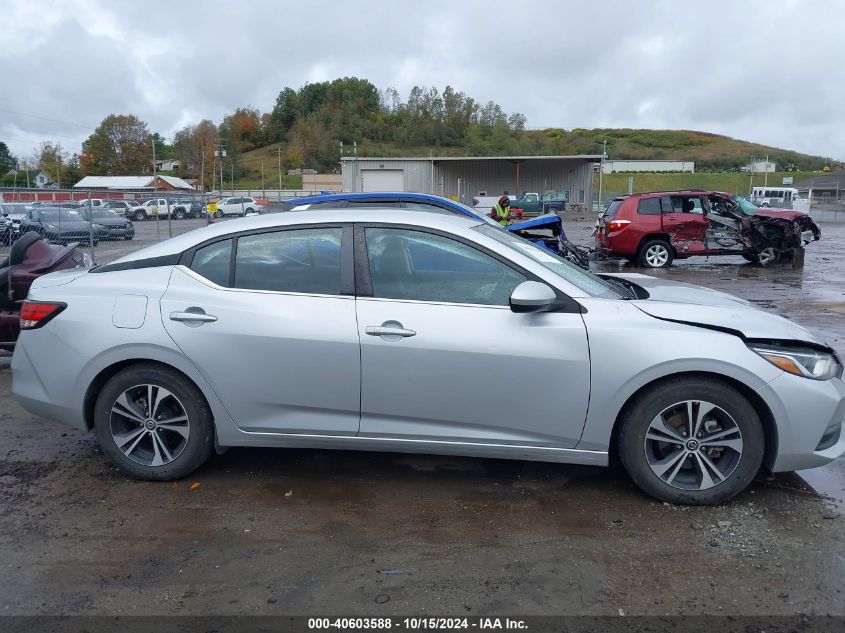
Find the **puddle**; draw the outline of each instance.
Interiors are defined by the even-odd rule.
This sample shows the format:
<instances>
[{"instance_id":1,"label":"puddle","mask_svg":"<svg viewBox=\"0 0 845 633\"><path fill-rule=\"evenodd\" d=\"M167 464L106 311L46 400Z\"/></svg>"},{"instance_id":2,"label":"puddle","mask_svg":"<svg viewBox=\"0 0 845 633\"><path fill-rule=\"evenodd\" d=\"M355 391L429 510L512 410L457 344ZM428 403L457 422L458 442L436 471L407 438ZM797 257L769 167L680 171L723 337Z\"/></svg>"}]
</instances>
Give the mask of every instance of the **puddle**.
<instances>
[{"instance_id":1,"label":"puddle","mask_svg":"<svg viewBox=\"0 0 845 633\"><path fill-rule=\"evenodd\" d=\"M805 485L834 504L840 514L845 514L845 459L840 458L823 467L807 470L799 471L795 473Z\"/></svg>"}]
</instances>

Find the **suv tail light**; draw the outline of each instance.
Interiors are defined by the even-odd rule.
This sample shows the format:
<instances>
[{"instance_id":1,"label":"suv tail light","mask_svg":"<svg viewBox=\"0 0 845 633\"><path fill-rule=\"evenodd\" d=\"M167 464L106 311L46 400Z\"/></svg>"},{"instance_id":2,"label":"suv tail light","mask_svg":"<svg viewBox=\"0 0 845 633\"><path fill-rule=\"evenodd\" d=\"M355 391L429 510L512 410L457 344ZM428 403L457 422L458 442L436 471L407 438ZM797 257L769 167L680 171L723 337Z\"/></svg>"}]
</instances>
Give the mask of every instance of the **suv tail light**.
<instances>
[{"instance_id":1,"label":"suv tail light","mask_svg":"<svg viewBox=\"0 0 845 633\"><path fill-rule=\"evenodd\" d=\"M614 220L609 221L609 231L612 232L620 231L627 227L627 226L631 224L631 220Z\"/></svg>"},{"instance_id":2,"label":"suv tail light","mask_svg":"<svg viewBox=\"0 0 845 633\"><path fill-rule=\"evenodd\" d=\"M25 301L22 306L20 316L20 330L29 330L36 329L44 325L66 308L68 304L60 302L49 302Z\"/></svg>"}]
</instances>

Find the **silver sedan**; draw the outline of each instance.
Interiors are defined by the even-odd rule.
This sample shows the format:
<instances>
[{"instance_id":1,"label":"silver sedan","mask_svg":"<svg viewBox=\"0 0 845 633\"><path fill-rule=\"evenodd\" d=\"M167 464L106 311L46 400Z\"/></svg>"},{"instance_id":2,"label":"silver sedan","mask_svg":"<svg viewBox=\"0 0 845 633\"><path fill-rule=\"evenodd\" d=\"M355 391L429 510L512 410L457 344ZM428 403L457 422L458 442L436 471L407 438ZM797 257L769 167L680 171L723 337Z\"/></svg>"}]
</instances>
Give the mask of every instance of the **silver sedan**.
<instances>
[{"instance_id":1,"label":"silver sedan","mask_svg":"<svg viewBox=\"0 0 845 633\"><path fill-rule=\"evenodd\" d=\"M14 393L28 411L95 432L105 454L130 476L158 481L184 477L224 446L266 446L433 453L602 465L618 459L635 483L652 496L674 503L705 504L724 502L744 489L759 470L785 471L822 465L845 453L845 393L841 363L829 346L802 327L725 293L640 275L591 275L527 240L471 218L397 210L326 210L245 218L192 231L100 267L50 274L35 281L21 314L22 333L12 363Z\"/></svg>"}]
</instances>

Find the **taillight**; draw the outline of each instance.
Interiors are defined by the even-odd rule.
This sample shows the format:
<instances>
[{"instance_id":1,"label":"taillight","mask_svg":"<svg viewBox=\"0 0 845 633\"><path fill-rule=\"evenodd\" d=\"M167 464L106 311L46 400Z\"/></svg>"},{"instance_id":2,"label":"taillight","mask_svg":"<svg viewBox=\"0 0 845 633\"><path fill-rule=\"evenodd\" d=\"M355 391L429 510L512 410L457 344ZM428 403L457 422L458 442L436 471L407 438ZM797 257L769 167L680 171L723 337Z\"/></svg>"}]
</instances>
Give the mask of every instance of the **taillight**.
<instances>
[{"instance_id":1,"label":"taillight","mask_svg":"<svg viewBox=\"0 0 845 633\"><path fill-rule=\"evenodd\" d=\"M25 301L22 306L20 316L20 330L29 330L36 329L44 325L66 308L67 304L60 302L49 302Z\"/></svg>"},{"instance_id":2,"label":"taillight","mask_svg":"<svg viewBox=\"0 0 845 633\"><path fill-rule=\"evenodd\" d=\"M620 231L627 227L632 222L628 220L612 220L609 224L609 231L612 232Z\"/></svg>"}]
</instances>

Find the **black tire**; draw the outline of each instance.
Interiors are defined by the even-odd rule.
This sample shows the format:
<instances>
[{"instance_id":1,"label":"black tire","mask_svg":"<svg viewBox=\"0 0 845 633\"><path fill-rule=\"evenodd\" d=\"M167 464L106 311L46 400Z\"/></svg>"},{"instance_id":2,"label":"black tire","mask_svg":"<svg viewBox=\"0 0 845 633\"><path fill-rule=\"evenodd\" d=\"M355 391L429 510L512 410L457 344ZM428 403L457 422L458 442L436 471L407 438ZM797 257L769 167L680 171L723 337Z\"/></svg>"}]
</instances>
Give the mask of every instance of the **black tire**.
<instances>
[{"instance_id":1,"label":"black tire","mask_svg":"<svg viewBox=\"0 0 845 633\"><path fill-rule=\"evenodd\" d=\"M616 444L620 460L625 470L637 486L648 494L660 500L675 504L708 505L726 502L745 489L755 477L760 468L764 451L764 433L758 414L746 398L730 385L716 378L700 377L683 377L660 383L645 391L623 411ZM723 472L706 469L715 485L698 490L695 483L686 483L692 488L684 489L674 484L668 483L656 474L648 460L661 457L648 452L658 444L653 441L654 431L649 432L653 421L676 404L694 401L711 403L721 410L720 415L726 413L729 421L722 428L737 428L741 449L739 453L731 449L722 449L721 457L713 459L710 463L720 465L725 459ZM686 454L690 444L699 444L695 450L711 459L713 455L705 445L707 432L692 438L690 433L682 440L685 444L674 444L673 440L665 444L670 453L662 462L671 461L672 455ZM681 465L678 474L693 480L696 475L694 455L690 454L672 463ZM720 424L712 416L709 422L706 414L701 428L704 432L708 424ZM717 471L725 476L718 482ZM720 431L714 431L712 435L719 435ZM683 423L678 428L686 428Z\"/></svg>"},{"instance_id":2,"label":"black tire","mask_svg":"<svg viewBox=\"0 0 845 633\"><path fill-rule=\"evenodd\" d=\"M97 398L94 413L94 425L98 441L105 455L123 472L137 479L160 481L177 479L186 476L207 461L213 451L214 436L213 415L203 395L196 386L175 370L152 363L139 363L120 371L106 383ZM184 410L187 420L188 436L178 454L166 464L157 466L141 464L128 457L118 446L112 434L112 409L120 395L138 385L154 385L170 391Z\"/></svg>"},{"instance_id":3,"label":"black tire","mask_svg":"<svg viewBox=\"0 0 845 633\"><path fill-rule=\"evenodd\" d=\"M255 210L252 208L246 208L244 215L250 213L254 213Z\"/></svg>"},{"instance_id":4,"label":"black tire","mask_svg":"<svg viewBox=\"0 0 845 633\"><path fill-rule=\"evenodd\" d=\"M651 239L641 244L638 254L638 259L640 266L648 268L664 268L670 266L674 258L674 251L670 244L664 240L660 239ZM658 255L662 252L662 256Z\"/></svg>"},{"instance_id":5,"label":"black tire","mask_svg":"<svg viewBox=\"0 0 845 633\"><path fill-rule=\"evenodd\" d=\"M174 215L175 219L180 220L186 219L185 218L185 211L181 208L176 210Z\"/></svg>"},{"instance_id":6,"label":"black tire","mask_svg":"<svg viewBox=\"0 0 845 633\"><path fill-rule=\"evenodd\" d=\"M758 262L758 258L756 254L744 253L741 256L749 262L753 263L757 263Z\"/></svg>"},{"instance_id":7,"label":"black tire","mask_svg":"<svg viewBox=\"0 0 845 633\"><path fill-rule=\"evenodd\" d=\"M136 221L143 221L147 219L146 213L142 210L138 210L133 213L133 219Z\"/></svg>"}]
</instances>

